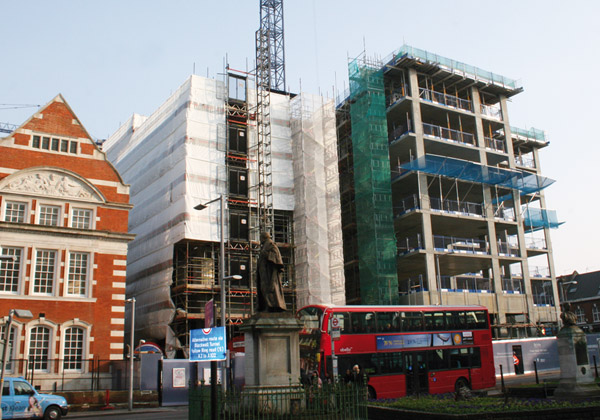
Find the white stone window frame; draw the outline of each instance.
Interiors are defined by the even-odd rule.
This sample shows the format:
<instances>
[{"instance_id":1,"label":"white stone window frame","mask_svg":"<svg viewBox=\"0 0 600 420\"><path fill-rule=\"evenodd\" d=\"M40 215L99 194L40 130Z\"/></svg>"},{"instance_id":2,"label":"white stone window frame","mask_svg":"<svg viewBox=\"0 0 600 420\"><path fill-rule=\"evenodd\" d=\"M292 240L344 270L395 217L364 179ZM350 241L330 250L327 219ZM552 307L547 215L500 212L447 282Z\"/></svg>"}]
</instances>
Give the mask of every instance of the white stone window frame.
<instances>
[{"instance_id":1,"label":"white stone window frame","mask_svg":"<svg viewBox=\"0 0 600 420\"><path fill-rule=\"evenodd\" d=\"M61 263L61 254L62 254L60 249L54 249L43 247L38 248L32 248L31 275L29 285L29 294L36 296L56 296L59 289L58 285L60 280L59 278ZM55 260L53 278L52 291L49 293L45 293L35 292L36 277L37 273L38 253L41 251L51 251L55 253Z\"/></svg>"},{"instance_id":2,"label":"white stone window frame","mask_svg":"<svg viewBox=\"0 0 600 420\"><path fill-rule=\"evenodd\" d=\"M59 227L63 226L63 222L64 206L63 204L55 201L38 201L36 208L36 224L42 226L55 227ZM41 224L42 214L42 208L58 208L57 220L57 224L53 225L53 224Z\"/></svg>"},{"instance_id":3,"label":"white stone window frame","mask_svg":"<svg viewBox=\"0 0 600 420\"><path fill-rule=\"evenodd\" d=\"M59 357L60 361L59 372L72 373L87 373L89 370L89 365L88 361L90 358L90 350L92 338L91 337L92 325L76 318L62 324L60 328L60 350ZM65 340L67 328L79 328L83 330L83 345L81 362L82 364L82 369L64 369L66 342Z\"/></svg>"},{"instance_id":4,"label":"white stone window frame","mask_svg":"<svg viewBox=\"0 0 600 420\"><path fill-rule=\"evenodd\" d=\"M593 322L595 323L599 323L600 321L600 307L599 309L595 303L594 303L592 308Z\"/></svg>"},{"instance_id":5,"label":"white stone window frame","mask_svg":"<svg viewBox=\"0 0 600 420\"><path fill-rule=\"evenodd\" d=\"M28 200L16 199L9 199L5 198L4 200L3 198L4 204L2 207L2 211L1 220L6 222L17 223L28 223L30 214L29 213L29 209L31 204ZM8 208L9 204L17 204L24 205L24 216L22 221L17 221L7 220L8 214L9 213Z\"/></svg>"},{"instance_id":6,"label":"white stone window frame","mask_svg":"<svg viewBox=\"0 0 600 420\"><path fill-rule=\"evenodd\" d=\"M576 317L576 323L579 324L586 324L585 313L582 307L578 305L575 311Z\"/></svg>"},{"instance_id":7,"label":"white stone window frame","mask_svg":"<svg viewBox=\"0 0 600 420\"><path fill-rule=\"evenodd\" d=\"M89 250L76 249L67 249L65 253L64 275L63 286L63 297L90 298L92 293L93 276L94 268L94 253ZM69 293L69 288L71 264L72 253L83 254L88 254L87 269L87 276L85 286L85 294L75 294Z\"/></svg>"},{"instance_id":8,"label":"white stone window frame","mask_svg":"<svg viewBox=\"0 0 600 420\"><path fill-rule=\"evenodd\" d=\"M10 353L7 354L6 373L15 374L19 371L14 369L16 367L9 361L21 359L18 352L21 347L23 339L22 334L23 326L24 324L14 318L11 324L11 328L14 332L14 340L12 348L10 348ZM1 327L4 327L8 321L8 316L5 316L0 323L0 332L3 332ZM4 340L4 334L2 334L2 340ZM18 368L18 362L17 365Z\"/></svg>"},{"instance_id":9,"label":"white stone window frame","mask_svg":"<svg viewBox=\"0 0 600 420\"><path fill-rule=\"evenodd\" d=\"M47 365L47 369L35 369L36 374L51 374L55 373L54 364L56 361L56 352L55 354L58 326L56 323L49 321L44 318L40 318L31 322L26 325L25 344L25 349L24 354L28 361L31 354L31 333L34 328L39 327L45 327L49 329L48 356ZM28 369L30 370L35 362L32 361L28 363Z\"/></svg>"},{"instance_id":10,"label":"white stone window frame","mask_svg":"<svg viewBox=\"0 0 600 420\"><path fill-rule=\"evenodd\" d=\"M6 291L0 290L0 295L19 295L23 293L23 283L25 268L26 263L27 265L27 248L22 246L16 245L11 245L9 242L4 244L0 244L0 253L4 253L3 249L8 248L19 249L21 252L18 271L17 287L17 291ZM0 261L0 265L5 265L11 263L11 262Z\"/></svg>"},{"instance_id":11,"label":"white stone window frame","mask_svg":"<svg viewBox=\"0 0 600 420\"><path fill-rule=\"evenodd\" d=\"M86 205L82 203L71 203L70 206L69 213L68 226L72 228L78 229L93 230L95 229L95 211L96 207L94 206ZM80 227L74 226L75 218L75 211L85 211L89 212L89 226L85 227Z\"/></svg>"},{"instance_id":12,"label":"white stone window frame","mask_svg":"<svg viewBox=\"0 0 600 420\"><path fill-rule=\"evenodd\" d=\"M31 136L31 148L38 150L42 150L46 152L62 154L68 155L72 155L79 154L79 143L78 139L61 136L54 136L47 133L33 133ZM58 140L58 145L56 150L53 149L53 140ZM45 143L44 138L48 138L48 147L44 147ZM38 146L35 146L35 142L34 137L38 137ZM63 150L63 145L66 141L66 150ZM73 148L72 144L75 144L75 147ZM76 151L71 151L74 149Z\"/></svg>"}]
</instances>

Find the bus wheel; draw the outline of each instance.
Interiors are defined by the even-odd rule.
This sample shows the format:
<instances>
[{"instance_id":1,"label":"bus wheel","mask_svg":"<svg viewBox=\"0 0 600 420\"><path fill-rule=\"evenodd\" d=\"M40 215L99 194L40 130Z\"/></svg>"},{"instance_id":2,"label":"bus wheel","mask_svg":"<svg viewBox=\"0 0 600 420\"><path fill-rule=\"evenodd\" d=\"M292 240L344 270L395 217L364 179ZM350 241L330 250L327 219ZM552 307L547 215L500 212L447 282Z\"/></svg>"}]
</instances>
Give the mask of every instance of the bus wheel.
<instances>
[{"instance_id":1,"label":"bus wheel","mask_svg":"<svg viewBox=\"0 0 600 420\"><path fill-rule=\"evenodd\" d=\"M460 378L456 381L455 386L455 391L458 393L462 389L470 390L470 387L468 381L464 378Z\"/></svg>"},{"instance_id":2,"label":"bus wheel","mask_svg":"<svg viewBox=\"0 0 600 420\"><path fill-rule=\"evenodd\" d=\"M375 400L376 398L376 394L374 388L370 386L368 386L367 393L368 399L371 400Z\"/></svg>"}]
</instances>

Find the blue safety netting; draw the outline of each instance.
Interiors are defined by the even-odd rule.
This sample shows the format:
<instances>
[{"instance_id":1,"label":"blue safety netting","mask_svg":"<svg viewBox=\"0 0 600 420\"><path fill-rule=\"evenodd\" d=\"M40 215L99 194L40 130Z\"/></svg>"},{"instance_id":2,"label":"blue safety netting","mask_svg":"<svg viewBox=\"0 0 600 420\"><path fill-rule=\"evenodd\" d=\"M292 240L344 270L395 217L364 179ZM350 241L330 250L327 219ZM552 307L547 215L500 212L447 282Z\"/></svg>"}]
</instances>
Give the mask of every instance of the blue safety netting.
<instances>
[{"instance_id":1,"label":"blue safety netting","mask_svg":"<svg viewBox=\"0 0 600 420\"><path fill-rule=\"evenodd\" d=\"M533 228L557 228L565 222L558 222L557 214L555 210L551 210L535 208L526 208L523 213L524 224Z\"/></svg>"},{"instance_id":2,"label":"blue safety netting","mask_svg":"<svg viewBox=\"0 0 600 420\"><path fill-rule=\"evenodd\" d=\"M527 172L487 166L468 161L435 155L426 155L414 160L400 164L401 170L423 172L434 175L438 175L463 180L519 190L523 194L527 194L534 193L543 189L555 182L554 180Z\"/></svg>"}]
</instances>

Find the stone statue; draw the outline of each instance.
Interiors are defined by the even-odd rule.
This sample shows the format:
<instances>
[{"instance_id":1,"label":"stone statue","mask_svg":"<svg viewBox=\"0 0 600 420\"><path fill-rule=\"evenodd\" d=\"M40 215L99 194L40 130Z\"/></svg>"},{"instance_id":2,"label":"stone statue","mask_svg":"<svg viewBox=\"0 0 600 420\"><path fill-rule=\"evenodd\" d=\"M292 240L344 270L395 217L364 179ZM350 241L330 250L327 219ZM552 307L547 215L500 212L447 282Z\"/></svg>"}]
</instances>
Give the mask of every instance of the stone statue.
<instances>
[{"instance_id":1,"label":"stone statue","mask_svg":"<svg viewBox=\"0 0 600 420\"><path fill-rule=\"evenodd\" d=\"M562 320L565 327L571 326L575 326L576 324L577 318L575 314L571 309L570 304L565 304L563 308L563 310L560 316L561 320Z\"/></svg>"},{"instance_id":2,"label":"stone statue","mask_svg":"<svg viewBox=\"0 0 600 420\"><path fill-rule=\"evenodd\" d=\"M273 240L268 232L262 232L260 237L261 243L261 248L258 259L257 278L258 312L280 312L288 310L284 299L282 285L280 277L284 267L280 252Z\"/></svg>"}]
</instances>

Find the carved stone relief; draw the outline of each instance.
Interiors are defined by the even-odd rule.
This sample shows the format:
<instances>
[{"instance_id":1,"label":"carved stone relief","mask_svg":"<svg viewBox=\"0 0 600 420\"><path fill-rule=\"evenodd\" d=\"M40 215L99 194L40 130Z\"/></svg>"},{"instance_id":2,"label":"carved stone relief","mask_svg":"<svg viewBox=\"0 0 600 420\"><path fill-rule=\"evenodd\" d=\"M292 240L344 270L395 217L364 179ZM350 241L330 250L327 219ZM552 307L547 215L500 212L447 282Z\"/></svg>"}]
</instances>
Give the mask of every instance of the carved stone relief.
<instances>
[{"instance_id":1,"label":"carved stone relief","mask_svg":"<svg viewBox=\"0 0 600 420\"><path fill-rule=\"evenodd\" d=\"M4 185L0 184L0 190L31 195L38 195L94 201L103 201L94 190L77 178L68 174L64 173L43 170L36 172L28 172L5 181Z\"/></svg>"}]
</instances>

